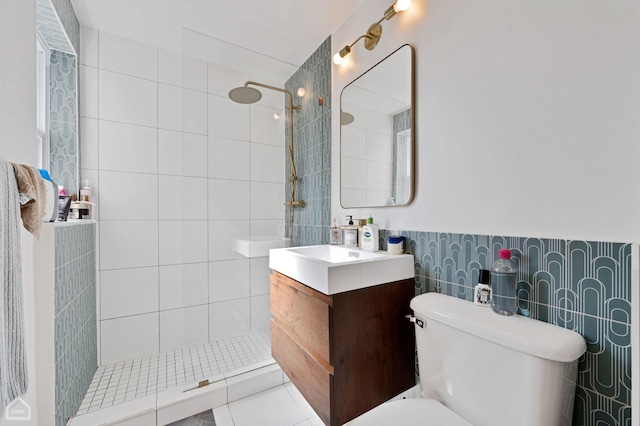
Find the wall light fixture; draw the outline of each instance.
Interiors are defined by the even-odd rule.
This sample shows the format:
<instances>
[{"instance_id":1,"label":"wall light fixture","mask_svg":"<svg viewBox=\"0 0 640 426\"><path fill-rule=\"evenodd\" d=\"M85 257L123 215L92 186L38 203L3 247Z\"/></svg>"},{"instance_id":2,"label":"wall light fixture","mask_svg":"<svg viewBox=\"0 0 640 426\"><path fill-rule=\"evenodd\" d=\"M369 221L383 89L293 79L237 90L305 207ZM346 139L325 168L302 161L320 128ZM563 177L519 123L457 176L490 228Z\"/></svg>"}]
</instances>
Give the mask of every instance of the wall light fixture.
<instances>
[{"instance_id":1,"label":"wall light fixture","mask_svg":"<svg viewBox=\"0 0 640 426\"><path fill-rule=\"evenodd\" d=\"M364 45L367 50L371 50L375 48L381 38L382 32L381 22L385 20L389 20L399 12L407 10L411 4L411 0L397 0L394 4L387 9L381 19L370 26L366 34L360 36L351 44L346 46L333 56L333 61L336 65L340 65L343 61L345 56L347 56L351 51L351 49L359 40L364 38Z\"/></svg>"}]
</instances>

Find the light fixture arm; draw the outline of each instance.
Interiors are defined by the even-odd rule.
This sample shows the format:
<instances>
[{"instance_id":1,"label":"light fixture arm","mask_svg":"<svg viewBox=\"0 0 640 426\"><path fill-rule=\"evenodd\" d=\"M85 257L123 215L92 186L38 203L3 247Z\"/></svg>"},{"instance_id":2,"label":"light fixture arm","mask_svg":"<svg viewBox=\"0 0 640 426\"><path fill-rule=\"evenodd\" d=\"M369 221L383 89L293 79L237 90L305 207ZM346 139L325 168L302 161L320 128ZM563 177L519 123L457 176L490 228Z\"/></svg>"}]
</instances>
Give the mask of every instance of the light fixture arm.
<instances>
[{"instance_id":1,"label":"light fixture arm","mask_svg":"<svg viewBox=\"0 0 640 426\"><path fill-rule=\"evenodd\" d=\"M360 36L352 43L346 46L332 57L335 64L342 64L343 58L351 52L351 48L361 39L365 39L364 43L366 50L371 50L375 48L381 38L382 32L381 22L385 20L389 20L395 16L398 11L404 11L409 7L411 0L405 0L403 5L399 7L400 0L385 10L382 18L370 26L365 34Z\"/></svg>"}]
</instances>

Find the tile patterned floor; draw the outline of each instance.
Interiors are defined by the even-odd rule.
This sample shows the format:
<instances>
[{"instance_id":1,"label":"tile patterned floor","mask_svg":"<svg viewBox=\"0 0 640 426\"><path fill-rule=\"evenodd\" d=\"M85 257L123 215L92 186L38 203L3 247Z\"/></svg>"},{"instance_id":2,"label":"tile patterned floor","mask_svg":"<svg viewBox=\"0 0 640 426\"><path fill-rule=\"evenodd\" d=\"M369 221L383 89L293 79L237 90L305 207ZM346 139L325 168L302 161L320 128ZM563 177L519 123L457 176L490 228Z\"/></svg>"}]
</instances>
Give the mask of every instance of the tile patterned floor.
<instances>
[{"instance_id":1,"label":"tile patterned floor","mask_svg":"<svg viewBox=\"0 0 640 426\"><path fill-rule=\"evenodd\" d=\"M214 377L271 359L270 346L270 334L268 331L215 342L193 347L99 367L76 415L81 415L158 392L187 383Z\"/></svg>"}]
</instances>

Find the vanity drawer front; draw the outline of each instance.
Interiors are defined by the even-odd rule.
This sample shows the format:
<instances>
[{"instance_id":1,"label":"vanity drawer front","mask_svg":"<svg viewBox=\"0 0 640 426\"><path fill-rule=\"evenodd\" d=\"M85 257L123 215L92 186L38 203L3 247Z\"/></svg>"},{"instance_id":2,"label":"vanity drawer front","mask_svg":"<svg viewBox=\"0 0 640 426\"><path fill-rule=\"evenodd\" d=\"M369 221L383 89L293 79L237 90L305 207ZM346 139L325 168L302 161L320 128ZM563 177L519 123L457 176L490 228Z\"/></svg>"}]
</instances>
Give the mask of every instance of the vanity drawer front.
<instances>
[{"instance_id":1,"label":"vanity drawer front","mask_svg":"<svg viewBox=\"0 0 640 426\"><path fill-rule=\"evenodd\" d=\"M331 301L330 297L319 293L285 276L274 272L270 278L270 287L271 309L274 321L289 335L328 370L331 363L329 338L331 306L327 303Z\"/></svg>"},{"instance_id":2,"label":"vanity drawer front","mask_svg":"<svg viewBox=\"0 0 640 426\"><path fill-rule=\"evenodd\" d=\"M292 339L277 323L272 320L271 325L272 355L285 373L324 422L326 425L330 424L330 404L332 381L332 375Z\"/></svg>"}]
</instances>

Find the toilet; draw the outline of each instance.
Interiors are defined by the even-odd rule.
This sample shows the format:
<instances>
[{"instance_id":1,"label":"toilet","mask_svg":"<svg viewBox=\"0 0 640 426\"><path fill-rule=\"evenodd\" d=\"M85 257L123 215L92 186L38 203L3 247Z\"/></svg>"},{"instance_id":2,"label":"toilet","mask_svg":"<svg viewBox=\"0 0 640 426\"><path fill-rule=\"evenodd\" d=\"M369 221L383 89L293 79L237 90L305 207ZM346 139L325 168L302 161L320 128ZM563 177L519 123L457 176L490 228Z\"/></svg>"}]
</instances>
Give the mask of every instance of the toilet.
<instances>
[{"instance_id":1,"label":"toilet","mask_svg":"<svg viewBox=\"0 0 640 426\"><path fill-rule=\"evenodd\" d=\"M587 349L583 337L573 331L518 315L512 316L497 315L489 309L458 298L435 293L427 293L415 297L410 303L414 316L421 392L422 398L406 399L385 403L351 421L348 426L419 425L448 426L556 426L571 425L572 419L578 360Z\"/></svg>"}]
</instances>

